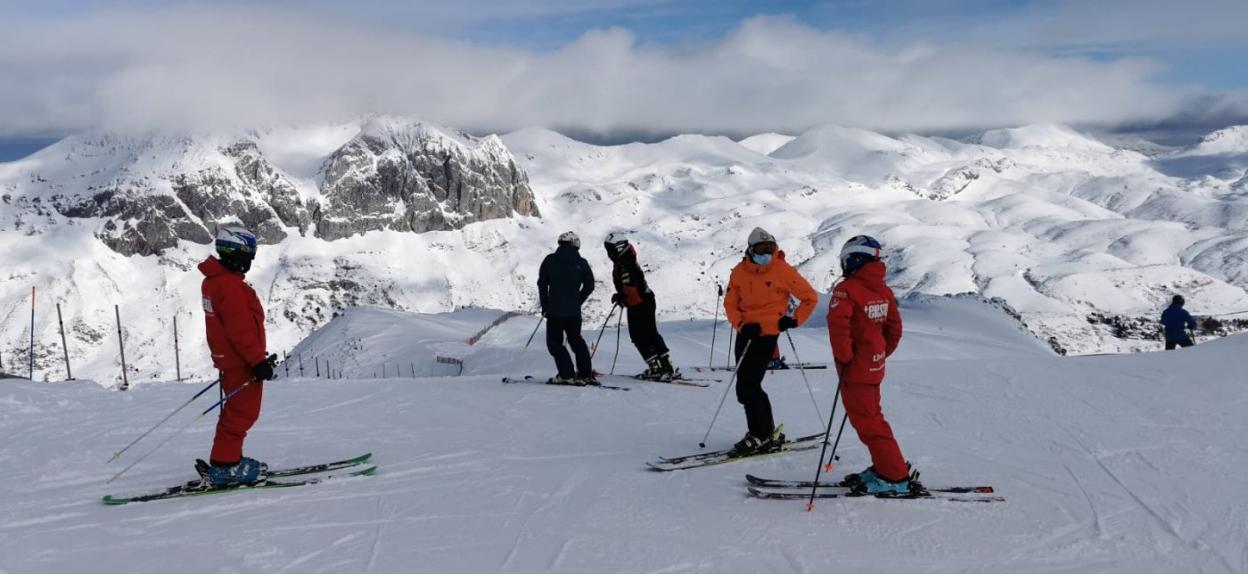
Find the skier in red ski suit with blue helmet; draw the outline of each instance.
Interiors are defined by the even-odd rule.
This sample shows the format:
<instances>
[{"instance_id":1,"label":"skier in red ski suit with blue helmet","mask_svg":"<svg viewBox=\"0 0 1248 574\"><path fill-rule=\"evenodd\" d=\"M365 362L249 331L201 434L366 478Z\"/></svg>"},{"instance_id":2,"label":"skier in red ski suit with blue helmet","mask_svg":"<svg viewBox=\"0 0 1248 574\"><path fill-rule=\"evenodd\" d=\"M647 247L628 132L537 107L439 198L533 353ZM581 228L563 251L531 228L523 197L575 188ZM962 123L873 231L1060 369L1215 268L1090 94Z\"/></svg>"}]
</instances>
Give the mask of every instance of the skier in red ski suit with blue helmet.
<instances>
[{"instance_id":1,"label":"skier in red ski suit with blue helmet","mask_svg":"<svg viewBox=\"0 0 1248 574\"><path fill-rule=\"evenodd\" d=\"M272 378L276 355L267 356L263 308L253 288L243 280L256 253L257 244L255 236L243 228L227 227L219 230L216 242L217 257L210 256L197 267L205 277L202 283L202 304L205 314L206 334L214 365L218 370L221 391L228 399L221 407L209 463L199 460L196 466L207 487L222 487L258 483L266 477L267 465L242 455L242 447L248 431L258 418L262 400L263 382Z\"/></svg>"},{"instance_id":2,"label":"skier in red ski suit with blue helmet","mask_svg":"<svg viewBox=\"0 0 1248 574\"><path fill-rule=\"evenodd\" d=\"M841 253L844 280L835 287L829 306L827 318L830 340L840 379L841 399L850 422L871 454L872 466L862 472L846 476L844 483L861 492L872 494L906 494L910 490L909 470L891 429L882 412L880 402L880 388L885 372L885 360L896 350L902 335L902 323L894 294L884 281L886 269L880 258L881 244L870 236L855 236L846 243Z\"/></svg>"}]
</instances>

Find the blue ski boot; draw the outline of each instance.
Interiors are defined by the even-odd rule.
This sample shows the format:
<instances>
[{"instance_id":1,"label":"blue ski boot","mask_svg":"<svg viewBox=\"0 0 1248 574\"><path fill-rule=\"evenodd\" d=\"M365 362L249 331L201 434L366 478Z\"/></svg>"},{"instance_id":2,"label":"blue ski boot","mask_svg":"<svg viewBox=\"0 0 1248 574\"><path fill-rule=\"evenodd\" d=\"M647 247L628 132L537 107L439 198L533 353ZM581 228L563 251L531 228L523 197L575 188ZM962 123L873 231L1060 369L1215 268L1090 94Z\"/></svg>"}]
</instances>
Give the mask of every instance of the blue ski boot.
<instances>
[{"instance_id":1,"label":"blue ski boot","mask_svg":"<svg viewBox=\"0 0 1248 574\"><path fill-rule=\"evenodd\" d=\"M243 457L236 463L231 465L208 464L201 460L197 461L196 468L201 476L203 485L210 489L255 485L267 479L268 465L251 458Z\"/></svg>"},{"instance_id":2,"label":"blue ski boot","mask_svg":"<svg viewBox=\"0 0 1248 574\"><path fill-rule=\"evenodd\" d=\"M873 466L865 469L858 473L846 475L839 485L852 488L858 485L874 480L878 478Z\"/></svg>"},{"instance_id":3,"label":"blue ski boot","mask_svg":"<svg viewBox=\"0 0 1248 574\"><path fill-rule=\"evenodd\" d=\"M887 480L873 473L870 479L851 487L852 492L859 494L863 494L879 496L904 496L910 494L911 483L909 477L895 482Z\"/></svg>"}]
</instances>

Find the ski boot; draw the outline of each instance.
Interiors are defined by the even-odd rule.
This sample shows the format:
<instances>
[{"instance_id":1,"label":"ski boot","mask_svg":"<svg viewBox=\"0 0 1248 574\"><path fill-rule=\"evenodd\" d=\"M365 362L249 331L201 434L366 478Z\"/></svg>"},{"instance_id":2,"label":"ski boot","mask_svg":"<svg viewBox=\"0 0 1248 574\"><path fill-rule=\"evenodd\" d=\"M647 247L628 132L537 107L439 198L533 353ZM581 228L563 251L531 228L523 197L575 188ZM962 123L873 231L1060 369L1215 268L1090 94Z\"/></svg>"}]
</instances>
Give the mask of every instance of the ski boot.
<instances>
[{"instance_id":1,"label":"ski boot","mask_svg":"<svg viewBox=\"0 0 1248 574\"><path fill-rule=\"evenodd\" d=\"M672 380L680 378L680 373L673 366L669 355L665 353L657 359L659 370L657 380L664 382L671 382Z\"/></svg>"},{"instance_id":2,"label":"ski boot","mask_svg":"<svg viewBox=\"0 0 1248 574\"><path fill-rule=\"evenodd\" d=\"M894 497L911 495L911 481L908 477L899 481L890 481L883 478L878 475L873 475L870 479L855 485L851 490L854 494L864 495L885 496Z\"/></svg>"},{"instance_id":3,"label":"ski boot","mask_svg":"<svg viewBox=\"0 0 1248 574\"><path fill-rule=\"evenodd\" d=\"M601 384L593 374L588 374L590 375L578 376L573 380L575 385L580 386L600 386Z\"/></svg>"},{"instance_id":4,"label":"ski boot","mask_svg":"<svg viewBox=\"0 0 1248 574\"><path fill-rule=\"evenodd\" d=\"M769 362L768 366L768 370L786 370L790 368L787 364L783 357L773 359Z\"/></svg>"},{"instance_id":5,"label":"ski boot","mask_svg":"<svg viewBox=\"0 0 1248 574\"><path fill-rule=\"evenodd\" d=\"M208 489L226 488L255 485L263 482L267 479L268 465L248 457L242 457L238 462L231 465L210 464L202 460L197 460L196 469L201 477L201 485Z\"/></svg>"},{"instance_id":6,"label":"ski boot","mask_svg":"<svg viewBox=\"0 0 1248 574\"><path fill-rule=\"evenodd\" d=\"M879 478L873 466L867 468L860 472L846 475L838 485L841 486L853 488L861 484L872 481Z\"/></svg>"},{"instance_id":7,"label":"ski boot","mask_svg":"<svg viewBox=\"0 0 1248 574\"><path fill-rule=\"evenodd\" d=\"M747 432L743 439L735 444L729 453L729 457L742 457L768 453L780 450L786 438L782 430L782 425L776 427L768 438L759 438Z\"/></svg>"},{"instance_id":8,"label":"ski boot","mask_svg":"<svg viewBox=\"0 0 1248 574\"><path fill-rule=\"evenodd\" d=\"M659 357L656 356L646 359L647 369L641 373L635 376L635 378L643 380L658 380L662 372L662 369Z\"/></svg>"},{"instance_id":9,"label":"ski boot","mask_svg":"<svg viewBox=\"0 0 1248 574\"><path fill-rule=\"evenodd\" d=\"M567 378L557 375L547 381L547 384L562 385L577 385L577 379L573 378Z\"/></svg>"}]
</instances>

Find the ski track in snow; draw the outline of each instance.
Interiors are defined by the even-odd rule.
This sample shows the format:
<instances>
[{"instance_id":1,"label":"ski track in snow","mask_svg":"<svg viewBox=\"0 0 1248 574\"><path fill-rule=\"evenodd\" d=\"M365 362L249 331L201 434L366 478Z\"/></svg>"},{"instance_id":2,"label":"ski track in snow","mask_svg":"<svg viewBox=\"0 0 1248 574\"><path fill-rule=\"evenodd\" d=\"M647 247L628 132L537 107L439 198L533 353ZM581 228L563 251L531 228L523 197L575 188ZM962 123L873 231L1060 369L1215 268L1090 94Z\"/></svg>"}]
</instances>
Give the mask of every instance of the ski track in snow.
<instances>
[{"instance_id":1,"label":"ski track in snow","mask_svg":"<svg viewBox=\"0 0 1248 574\"><path fill-rule=\"evenodd\" d=\"M992 484L1007 502L990 505L921 501L821 500L811 513L799 502L757 500L746 496L744 474L804 479L812 475L816 454L804 452L683 472L655 473L643 469L647 459L693 452L725 387L722 381L705 388L626 382L628 393L533 385L502 385L490 366L506 365L506 374L547 374L551 367L543 348L520 352L534 323L526 318L503 324L467 356L465 377L322 380L297 378L267 383L264 412L247 443L248 452L277 467L373 452L379 473L312 486L106 507L98 499L105 493L144 492L193 478L190 462L207 454L214 425L203 420L112 486L102 480L193 417L192 407L112 465L103 465L111 453L184 401L198 385L152 384L122 394L88 383L0 382L0 434L0 465L9 495L0 511L0 572L168 571L176 565L211 572L995 572L1242 572L1248 570L1248 488L1239 479L1248 469L1248 451L1241 444L1248 337L1234 337L1174 353L1058 358L1018 329L967 317L965 302L945 301L916 312L884 384L884 407L904 451L930 486ZM820 428L799 372L774 372L765 382L778 418L794 437ZM679 365L706 364L709 348L703 323L674 322L662 324ZM729 399L711 435L711 449L731 444L745 428L739 405ZM833 476L867 466L866 451L847 427ZM793 332L804 360L827 361L826 333L817 327ZM836 385L831 371L806 371L825 415ZM397 353L396 348L362 346L360 363ZM641 361L629 346L620 352L620 370L640 370ZM406 342L424 346L437 338L414 332Z\"/></svg>"}]
</instances>

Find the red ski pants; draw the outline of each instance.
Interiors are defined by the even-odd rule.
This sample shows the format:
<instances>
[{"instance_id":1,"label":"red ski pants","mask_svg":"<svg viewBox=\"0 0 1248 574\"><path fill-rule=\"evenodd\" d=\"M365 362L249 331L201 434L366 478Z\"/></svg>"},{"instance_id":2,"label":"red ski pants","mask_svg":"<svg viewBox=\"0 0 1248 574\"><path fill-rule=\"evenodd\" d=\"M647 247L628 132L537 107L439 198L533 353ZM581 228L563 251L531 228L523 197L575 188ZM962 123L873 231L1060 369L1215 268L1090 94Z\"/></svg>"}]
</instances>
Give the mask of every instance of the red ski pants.
<instances>
[{"instance_id":1,"label":"red ski pants","mask_svg":"<svg viewBox=\"0 0 1248 574\"><path fill-rule=\"evenodd\" d=\"M262 402L263 386L258 380L248 385L228 400L221 407L211 454L211 462L222 464L234 464L242 458L242 447L248 431L259 417ZM252 379L252 375L248 369L220 371L220 383L222 391L226 396L238 389Z\"/></svg>"},{"instance_id":2,"label":"red ski pants","mask_svg":"<svg viewBox=\"0 0 1248 574\"><path fill-rule=\"evenodd\" d=\"M891 427L885 419L881 409L880 384L856 384L847 382L842 385L841 393L842 401L850 422L857 432L860 439L868 448L876 473L886 480L895 481L905 479L908 475L905 460L895 439Z\"/></svg>"}]
</instances>

